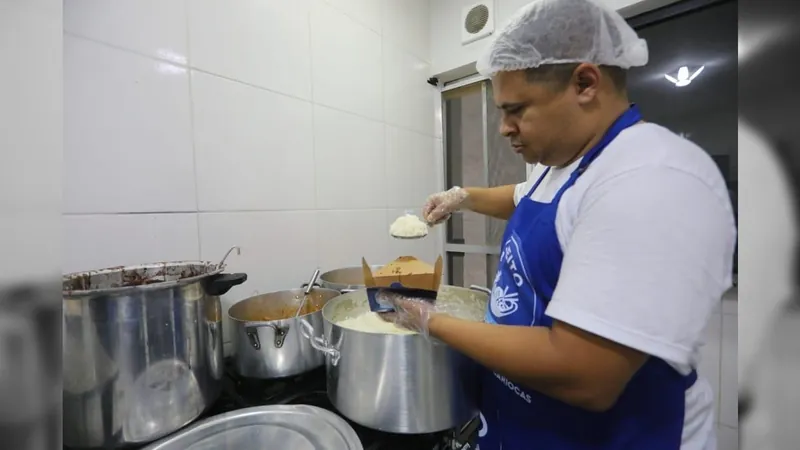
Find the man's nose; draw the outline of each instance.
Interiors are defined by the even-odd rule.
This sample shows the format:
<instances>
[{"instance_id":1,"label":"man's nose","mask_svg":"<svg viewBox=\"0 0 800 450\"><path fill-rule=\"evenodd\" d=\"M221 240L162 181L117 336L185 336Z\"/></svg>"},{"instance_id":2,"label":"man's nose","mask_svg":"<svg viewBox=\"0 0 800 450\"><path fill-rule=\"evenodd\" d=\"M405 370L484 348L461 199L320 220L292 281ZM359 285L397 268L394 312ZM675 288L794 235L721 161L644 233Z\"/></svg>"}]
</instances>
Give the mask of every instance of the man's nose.
<instances>
[{"instance_id":1,"label":"man's nose","mask_svg":"<svg viewBox=\"0 0 800 450\"><path fill-rule=\"evenodd\" d=\"M514 135L517 134L517 130L516 126L514 126L507 121L503 120L500 125L500 129L499 131L501 135L505 137L509 137Z\"/></svg>"}]
</instances>

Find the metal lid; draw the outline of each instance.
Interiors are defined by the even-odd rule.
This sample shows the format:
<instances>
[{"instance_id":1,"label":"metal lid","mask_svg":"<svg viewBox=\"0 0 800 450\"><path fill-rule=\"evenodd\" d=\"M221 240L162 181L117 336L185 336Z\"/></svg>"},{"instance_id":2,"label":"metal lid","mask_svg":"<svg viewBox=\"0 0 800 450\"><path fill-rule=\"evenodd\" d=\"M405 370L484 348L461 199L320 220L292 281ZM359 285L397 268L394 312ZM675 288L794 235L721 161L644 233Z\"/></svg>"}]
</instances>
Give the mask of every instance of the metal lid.
<instances>
[{"instance_id":1,"label":"metal lid","mask_svg":"<svg viewBox=\"0 0 800 450\"><path fill-rule=\"evenodd\" d=\"M269 405L242 409L211 417L149 446L144 450L198 450L202 449L271 450L364 450L358 437L352 427L336 414L321 408L307 405Z\"/></svg>"},{"instance_id":2,"label":"metal lid","mask_svg":"<svg viewBox=\"0 0 800 450\"><path fill-rule=\"evenodd\" d=\"M115 267L68 274L62 277L62 294L71 297L76 297L101 293L113 293L135 289L158 289L169 288L179 284L189 284L204 278L221 273L225 268L225 262L228 256L235 250L239 252L240 248L235 246L230 248L219 263L214 263L206 261L177 261Z\"/></svg>"},{"instance_id":3,"label":"metal lid","mask_svg":"<svg viewBox=\"0 0 800 450\"><path fill-rule=\"evenodd\" d=\"M202 278L222 272L222 268L213 263L200 261L176 261L130 266L124 266L76 273L64 275L62 279L62 292L71 296L75 296L91 292L113 291L128 288L145 288L150 287L160 288L180 282L192 282Z\"/></svg>"}]
</instances>

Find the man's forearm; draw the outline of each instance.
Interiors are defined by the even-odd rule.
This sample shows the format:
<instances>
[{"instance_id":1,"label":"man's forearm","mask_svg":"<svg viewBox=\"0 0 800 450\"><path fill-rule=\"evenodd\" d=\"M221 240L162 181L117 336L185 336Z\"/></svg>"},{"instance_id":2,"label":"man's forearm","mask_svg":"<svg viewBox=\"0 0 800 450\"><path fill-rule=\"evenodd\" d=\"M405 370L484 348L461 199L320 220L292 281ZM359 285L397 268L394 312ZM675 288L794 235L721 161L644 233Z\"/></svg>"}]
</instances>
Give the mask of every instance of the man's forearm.
<instances>
[{"instance_id":1,"label":"man's forearm","mask_svg":"<svg viewBox=\"0 0 800 450\"><path fill-rule=\"evenodd\" d=\"M597 370L601 365L592 361L596 358L608 360L617 357L601 349L590 353L565 351L566 342L561 343L549 328L539 327L506 326L467 321L444 315L436 315L429 321L429 329L431 334L486 367L524 386L569 404L589 410L602 411L611 407L627 382L626 378L637 370L644 359L626 367L627 362L622 362L622 372L630 370L628 375L613 369L610 377L607 371Z\"/></svg>"},{"instance_id":2,"label":"man's forearm","mask_svg":"<svg viewBox=\"0 0 800 450\"><path fill-rule=\"evenodd\" d=\"M488 188L473 187L465 188L469 195L469 209L475 212L500 219L507 220L510 218L515 208L514 199L515 184Z\"/></svg>"},{"instance_id":3,"label":"man's forearm","mask_svg":"<svg viewBox=\"0 0 800 450\"><path fill-rule=\"evenodd\" d=\"M523 327L496 325L462 320L442 315L430 319L429 328L431 334L486 367L528 387L559 399L558 391L569 390L568 370L552 347L549 337L549 329L544 327Z\"/></svg>"}]
</instances>

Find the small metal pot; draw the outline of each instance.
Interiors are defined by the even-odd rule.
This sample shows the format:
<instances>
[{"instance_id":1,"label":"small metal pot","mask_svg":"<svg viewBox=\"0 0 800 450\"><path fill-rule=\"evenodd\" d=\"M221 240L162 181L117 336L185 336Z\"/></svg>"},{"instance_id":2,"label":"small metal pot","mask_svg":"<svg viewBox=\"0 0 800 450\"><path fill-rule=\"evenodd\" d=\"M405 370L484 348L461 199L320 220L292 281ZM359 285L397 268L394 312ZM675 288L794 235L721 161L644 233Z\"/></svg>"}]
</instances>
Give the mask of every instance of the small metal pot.
<instances>
[{"instance_id":1,"label":"small metal pot","mask_svg":"<svg viewBox=\"0 0 800 450\"><path fill-rule=\"evenodd\" d=\"M335 269L327 272L319 276L318 283L322 288L331 289L346 293L365 288L364 281L363 268L360 266ZM371 265L373 272L382 267L382 265Z\"/></svg>"},{"instance_id":2,"label":"small metal pot","mask_svg":"<svg viewBox=\"0 0 800 450\"><path fill-rule=\"evenodd\" d=\"M324 365L324 355L314 350L310 342L300 333L300 320L305 320L311 328L310 333L315 336L322 336L323 326L321 309L330 300L340 295L339 291L314 287L311 291L299 316L295 319L295 314L302 302L304 295L304 289L280 291L251 297L236 303L229 310L228 315L235 325L232 340L235 350L235 370L243 377L265 379L288 377L316 369Z\"/></svg>"},{"instance_id":3,"label":"small metal pot","mask_svg":"<svg viewBox=\"0 0 800 450\"><path fill-rule=\"evenodd\" d=\"M366 427L394 433L419 434L437 432L460 426L477 416L477 365L472 360L442 343L433 342L418 334L392 334L364 332L338 326L339 321L370 311L365 289L342 295L327 303L322 310L325 337L307 336L312 346L325 355L328 397L338 411L351 420ZM458 304L473 320L482 321L489 298L484 289L471 289L441 285L437 302ZM317 328L313 324L303 325L306 330Z\"/></svg>"}]
</instances>

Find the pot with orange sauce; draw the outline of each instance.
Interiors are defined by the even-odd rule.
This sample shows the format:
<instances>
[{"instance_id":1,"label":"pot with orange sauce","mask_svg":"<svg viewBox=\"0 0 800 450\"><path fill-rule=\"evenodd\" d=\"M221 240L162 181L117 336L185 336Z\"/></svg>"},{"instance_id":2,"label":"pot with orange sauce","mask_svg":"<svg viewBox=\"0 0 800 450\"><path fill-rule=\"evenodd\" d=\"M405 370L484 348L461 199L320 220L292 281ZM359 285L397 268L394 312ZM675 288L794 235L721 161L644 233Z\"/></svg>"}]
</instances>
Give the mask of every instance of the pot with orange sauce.
<instances>
[{"instance_id":1,"label":"pot with orange sauce","mask_svg":"<svg viewBox=\"0 0 800 450\"><path fill-rule=\"evenodd\" d=\"M235 369L241 375L248 378L268 379L288 377L310 371L323 366L325 362L324 354L316 351L300 331L300 321L304 320L310 324L315 336L322 336L323 330L322 307L330 300L340 295L339 291L321 288L315 288L310 291L301 311L296 314L303 301L304 289L297 289L280 291L254 296L238 302L229 309L228 314L234 325L232 340L235 351Z\"/></svg>"}]
</instances>

